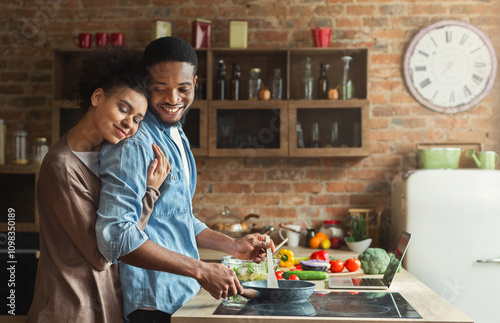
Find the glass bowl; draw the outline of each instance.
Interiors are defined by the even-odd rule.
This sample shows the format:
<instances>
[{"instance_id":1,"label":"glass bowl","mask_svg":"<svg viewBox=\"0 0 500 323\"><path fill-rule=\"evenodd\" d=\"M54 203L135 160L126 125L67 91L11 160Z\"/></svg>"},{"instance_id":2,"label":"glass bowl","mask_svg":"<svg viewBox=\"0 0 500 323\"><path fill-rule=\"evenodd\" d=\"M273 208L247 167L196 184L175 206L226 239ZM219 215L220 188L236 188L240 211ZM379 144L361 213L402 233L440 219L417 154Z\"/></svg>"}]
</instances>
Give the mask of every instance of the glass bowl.
<instances>
[{"instance_id":1,"label":"glass bowl","mask_svg":"<svg viewBox=\"0 0 500 323\"><path fill-rule=\"evenodd\" d=\"M256 263L250 260L242 260L235 258L232 256L226 256L222 258L222 264L232 269L236 272L236 275L240 282L251 281L267 280L268 274L268 266L267 260L259 264ZM236 295L231 297L224 299L223 304L224 306L235 307L241 307L249 300L239 295ZM279 258L273 258L274 270L279 266Z\"/></svg>"}]
</instances>

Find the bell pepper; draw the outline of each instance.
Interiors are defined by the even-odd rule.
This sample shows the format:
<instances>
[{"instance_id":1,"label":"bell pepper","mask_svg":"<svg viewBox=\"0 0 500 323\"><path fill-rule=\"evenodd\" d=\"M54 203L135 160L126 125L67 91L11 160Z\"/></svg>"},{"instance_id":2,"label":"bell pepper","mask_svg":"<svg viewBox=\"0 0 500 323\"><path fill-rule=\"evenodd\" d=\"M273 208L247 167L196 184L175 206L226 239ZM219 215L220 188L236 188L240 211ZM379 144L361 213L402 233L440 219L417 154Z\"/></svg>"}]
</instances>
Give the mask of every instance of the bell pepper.
<instances>
[{"instance_id":1,"label":"bell pepper","mask_svg":"<svg viewBox=\"0 0 500 323\"><path fill-rule=\"evenodd\" d=\"M280 267L293 267L294 265L294 254L291 250L283 249L279 252L278 256L280 259Z\"/></svg>"},{"instance_id":2,"label":"bell pepper","mask_svg":"<svg viewBox=\"0 0 500 323\"><path fill-rule=\"evenodd\" d=\"M313 252L310 257L310 259L317 259L326 261L330 261L328 252L325 250L321 250L319 251Z\"/></svg>"}]
</instances>

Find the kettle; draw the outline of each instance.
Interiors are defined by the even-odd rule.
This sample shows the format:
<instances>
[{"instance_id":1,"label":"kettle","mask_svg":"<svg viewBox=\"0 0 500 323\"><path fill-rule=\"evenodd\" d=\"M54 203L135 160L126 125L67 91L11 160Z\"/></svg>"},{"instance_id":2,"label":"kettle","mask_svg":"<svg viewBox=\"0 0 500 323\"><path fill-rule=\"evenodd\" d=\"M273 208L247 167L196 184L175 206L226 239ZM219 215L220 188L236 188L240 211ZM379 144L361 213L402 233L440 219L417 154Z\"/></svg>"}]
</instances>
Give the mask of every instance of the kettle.
<instances>
[{"instance_id":1,"label":"kettle","mask_svg":"<svg viewBox=\"0 0 500 323\"><path fill-rule=\"evenodd\" d=\"M495 168L499 162L499 157L497 153L493 151L491 151L477 152L477 157L474 150L473 149L469 149L466 153L467 158L468 157L472 157L478 168L487 169L495 169Z\"/></svg>"}]
</instances>

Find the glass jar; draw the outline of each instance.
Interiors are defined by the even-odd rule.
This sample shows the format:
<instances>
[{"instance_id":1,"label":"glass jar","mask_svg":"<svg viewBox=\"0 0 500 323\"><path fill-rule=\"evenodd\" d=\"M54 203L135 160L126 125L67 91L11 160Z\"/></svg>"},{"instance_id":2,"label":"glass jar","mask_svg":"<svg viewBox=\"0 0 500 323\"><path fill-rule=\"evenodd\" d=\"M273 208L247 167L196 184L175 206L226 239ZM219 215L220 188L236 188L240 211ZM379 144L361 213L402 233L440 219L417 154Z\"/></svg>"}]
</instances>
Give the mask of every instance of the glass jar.
<instances>
[{"instance_id":1,"label":"glass jar","mask_svg":"<svg viewBox=\"0 0 500 323\"><path fill-rule=\"evenodd\" d=\"M261 76L261 70L258 68L252 68L250 71L250 75L248 83L248 99L251 100L257 100L258 98L262 83Z\"/></svg>"},{"instance_id":2,"label":"glass jar","mask_svg":"<svg viewBox=\"0 0 500 323\"><path fill-rule=\"evenodd\" d=\"M238 279L240 282L253 281L263 281L267 280L268 273L268 269L267 260L259 264L255 263L250 260L242 260L235 258L232 256L223 256L222 259L222 264L234 270ZM229 297L225 299L222 304L225 306L236 307L240 307L244 306L248 299L243 297L244 296L236 295L235 296ZM279 264L280 258L273 258L273 263L275 271Z\"/></svg>"},{"instance_id":3,"label":"glass jar","mask_svg":"<svg viewBox=\"0 0 500 323\"><path fill-rule=\"evenodd\" d=\"M41 164L43 160L49 149L47 141L47 138L41 137L37 138L36 138L35 142L34 161L37 164Z\"/></svg>"},{"instance_id":4,"label":"glass jar","mask_svg":"<svg viewBox=\"0 0 500 323\"><path fill-rule=\"evenodd\" d=\"M313 76L310 57L306 57L306 61L304 73L302 78L303 90L303 96L302 98L306 100L311 100L313 99L314 83L314 78Z\"/></svg>"},{"instance_id":5,"label":"glass jar","mask_svg":"<svg viewBox=\"0 0 500 323\"><path fill-rule=\"evenodd\" d=\"M328 235L330 237L328 238L337 237L343 239L344 235L344 231L339 220L325 220L320 230L320 232L322 232Z\"/></svg>"},{"instance_id":6,"label":"glass jar","mask_svg":"<svg viewBox=\"0 0 500 323\"><path fill-rule=\"evenodd\" d=\"M283 83L281 76L281 71L279 68L275 68L277 69L274 69L273 76L271 80L271 98L274 99L282 99Z\"/></svg>"},{"instance_id":7,"label":"glass jar","mask_svg":"<svg viewBox=\"0 0 500 323\"><path fill-rule=\"evenodd\" d=\"M344 65L344 70L343 75L342 84L340 88L340 97L342 100L351 99L354 97L354 87L351 80L349 76L349 67L351 60L352 62L352 57L348 56L345 56L340 59L343 61Z\"/></svg>"},{"instance_id":8,"label":"glass jar","mask_svg":"<svg viewBox=\"0 0 500 323\"><path fill-rule=\"evenodd\" d=\"M14 153L14 157L12 163L18 165L24 165L28 164L28 157L27 148L28 134L26 130L24 130L24 126L21 124L18 128L13 134Z\"/></svg>"}]
</instances>

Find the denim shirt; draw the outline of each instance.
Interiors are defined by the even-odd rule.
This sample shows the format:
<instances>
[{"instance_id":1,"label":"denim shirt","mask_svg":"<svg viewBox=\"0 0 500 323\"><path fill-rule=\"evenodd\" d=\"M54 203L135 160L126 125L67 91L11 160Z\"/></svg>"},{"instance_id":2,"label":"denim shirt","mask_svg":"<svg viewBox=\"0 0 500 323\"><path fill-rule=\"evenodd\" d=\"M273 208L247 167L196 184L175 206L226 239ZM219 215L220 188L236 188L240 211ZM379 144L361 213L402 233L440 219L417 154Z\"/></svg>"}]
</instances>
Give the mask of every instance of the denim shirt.
<instances>
[{"instance_id":1,"label":"denim shirt","mask_svg":"<svg viewBox=\"0 0 500 323\"><path fill-rule=\"evenodd\" d=\"M133 251L149 239L164 248L199 260L195 236L208 227L192 215L192 199L196 185L196 165L186 136L179 126L179 129L188 161L190 180L188 184L183 166L182 157L178 147L170 136L170 129L161 124L152 113L148 112L141 124L137 133L130 138L115 145L105 144L100 153L100 175L102 184L96 229L97 241L100 252L110 261L116 263L118 258ZM143 269L118 262L124 300L124 312L125 316L142 307L149 307L172 314L199 291L200 285L193 278L157 271ZM155 156L152 146L155 142L163 151L171 166L170 174L160 188L160 194L145 230L141 231L138 227L137 222L142 210L142 202L146 189L147 171Z\"/></svg>"}]
</instances>

